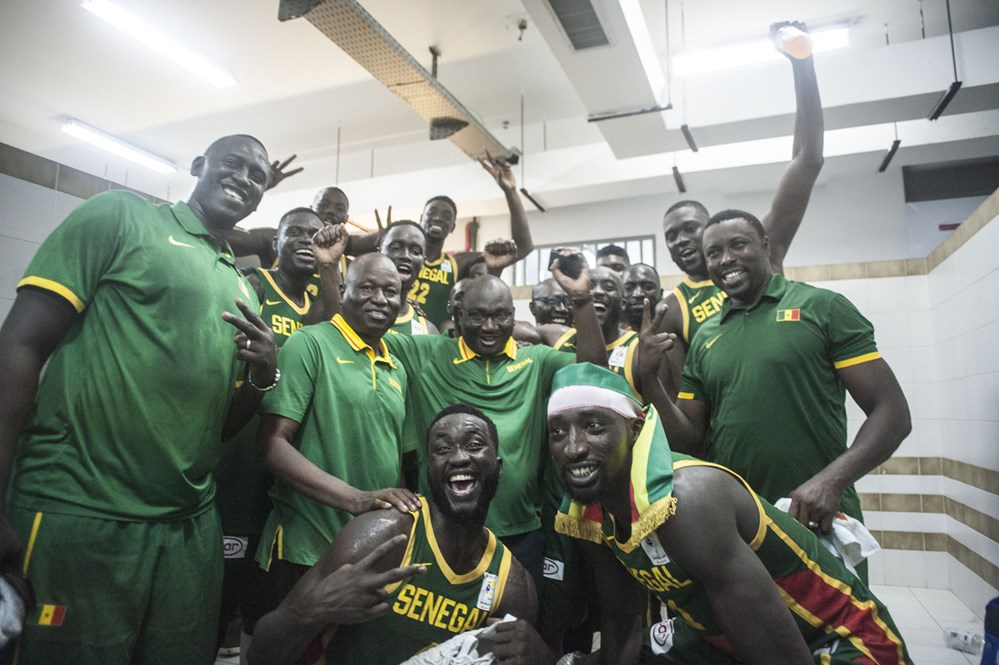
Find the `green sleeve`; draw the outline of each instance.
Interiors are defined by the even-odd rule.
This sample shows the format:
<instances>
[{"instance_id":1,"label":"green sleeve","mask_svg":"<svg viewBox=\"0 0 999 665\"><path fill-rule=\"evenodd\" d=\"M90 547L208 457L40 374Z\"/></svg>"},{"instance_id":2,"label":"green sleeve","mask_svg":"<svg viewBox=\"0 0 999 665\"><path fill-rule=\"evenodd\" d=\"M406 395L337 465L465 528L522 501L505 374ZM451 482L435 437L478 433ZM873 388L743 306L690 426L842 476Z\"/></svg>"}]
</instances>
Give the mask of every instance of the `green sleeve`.
<instances>
[{"instance_id":1,"label":"green sleeve","mask_svg":"<svg viewBox=\"0 0 999 665\"><path fill-rule=\"evenodd\" d=\"M281 379L274 390L266 393L260 408L260 413L277 415L301 423L311 405L315 391L315 383L319 368L320 359L318 346L312 336L303 329L290 336L278 355Z\"/></svg>"},{"instance_id":2,"label":"green sleeve","mask_svg":"<svg viewBox=\"0 0 999 665\"><path fill-rule=\"evenodd\" d=\"M835 293L829 303L829 310L825 317L827 341L827 352L830 362L837 366L856 360L862 361L863 356L877 353L873 326L845 296Z\"/></svg>"}]
</instances>

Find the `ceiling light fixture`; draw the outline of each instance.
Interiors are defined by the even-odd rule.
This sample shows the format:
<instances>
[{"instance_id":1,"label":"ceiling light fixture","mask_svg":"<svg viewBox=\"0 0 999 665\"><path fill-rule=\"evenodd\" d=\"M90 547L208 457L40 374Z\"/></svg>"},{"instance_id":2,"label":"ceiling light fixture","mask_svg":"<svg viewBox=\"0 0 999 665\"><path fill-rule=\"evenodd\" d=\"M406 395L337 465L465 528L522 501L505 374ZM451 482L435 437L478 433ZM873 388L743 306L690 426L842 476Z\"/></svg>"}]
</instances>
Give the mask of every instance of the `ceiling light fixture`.
<instances>
[{"instance_id":1,"label":"ceiling light fixture","mask_svg":"<svg viewBox=\"0 0 999 665\"><path fill-rule=\"evenodd\" d=\"M65 120L62 126L62 131L83 141L161 174L171 174L177 171L176 165L170 162L78 121L70 118Z\"/></svg>"},{"instance_id":2,"label":"ceiling light fixture","mask_svg":"<svg viewBox=\"0 0 999 665\"><path fill-rule=\"evenodd\" d=\"M696 50L678 54L673 58L673 72L679 76L687 76L737 68L780 60L785 57L775 49L772 40L766 39L708 49ZM850 45L850 35L848 26L815 31L810 33L813 41L813 53L830 51L845 48Z\"/></svg>"},{"instance_id":3,"label":"ceiling light fixture","mask_svg":"<svg viewBox=\"0 0 999 665\"><path fill-rule=\"evenodd\" d=\"M231 74L215 63L196 53L109 0L83 0L81 6L109 23L137 41L177 64L202 79L221 89L235 85L237 81Z\"/></svg>"}]
</instances>

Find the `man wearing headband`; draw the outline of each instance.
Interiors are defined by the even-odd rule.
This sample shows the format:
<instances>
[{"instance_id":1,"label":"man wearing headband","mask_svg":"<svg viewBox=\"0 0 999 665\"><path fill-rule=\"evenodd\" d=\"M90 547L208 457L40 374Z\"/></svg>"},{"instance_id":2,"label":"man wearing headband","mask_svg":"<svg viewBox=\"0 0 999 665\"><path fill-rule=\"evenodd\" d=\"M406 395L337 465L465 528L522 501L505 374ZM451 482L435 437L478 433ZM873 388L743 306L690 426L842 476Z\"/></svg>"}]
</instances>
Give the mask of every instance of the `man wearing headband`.
<instances>
[{"instance_id":1,"label":"man wearing headband","mask_svg":"<svg viewBox=\"0 0 999 665\"><path fill-rule=\"evenodd\" d=\"M821 545L815 534L756 495L740 477L723 467L671 453L655 407L640 408L624 378L592 365L577 363L555 373L548 411L549 446L568 490L556 520L556 531L582 541L582 553L594 567L594 582L602 610L601 649L622 664L639 661L642 603L637 582L669 606L673 615L683 618L682 628L674 633L669 621L652 627L645 645L654 653L682 660L692 648L701 662L705 641L716 651L745 663L912 663L889 613L861 581Z\"/></svg>"}]
</instances>

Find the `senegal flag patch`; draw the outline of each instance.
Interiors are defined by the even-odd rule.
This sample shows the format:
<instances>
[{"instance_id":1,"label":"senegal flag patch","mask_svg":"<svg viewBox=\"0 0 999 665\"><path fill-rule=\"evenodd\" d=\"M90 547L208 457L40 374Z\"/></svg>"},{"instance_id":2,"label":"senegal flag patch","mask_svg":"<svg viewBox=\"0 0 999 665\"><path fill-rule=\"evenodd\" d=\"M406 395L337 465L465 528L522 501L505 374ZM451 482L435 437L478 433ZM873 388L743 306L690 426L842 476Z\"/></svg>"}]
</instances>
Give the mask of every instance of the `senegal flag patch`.
<instances>
[{"instance_id":1,"label":"senegal flag patch","mask_svg":"<svg viewBox=\"0 0 999 665\"><path fill-rule=\"evenodd\" d=\"M800 321L800 309L794 308L796 309L787 309L777 310L776 315L776 321L779 322Z\"/></svg>"},{"instance_id":2,"label":"senegal flag patch","mask_svg":"<svg viewBox=\"0 0 999 665\"><path fill-rule=\"evenodd\" d=\"M59 605L43 604L40 609L40 613L37 625L58 626L62 625L66 610L65 606Z\"/></svg>"}]
</instances>

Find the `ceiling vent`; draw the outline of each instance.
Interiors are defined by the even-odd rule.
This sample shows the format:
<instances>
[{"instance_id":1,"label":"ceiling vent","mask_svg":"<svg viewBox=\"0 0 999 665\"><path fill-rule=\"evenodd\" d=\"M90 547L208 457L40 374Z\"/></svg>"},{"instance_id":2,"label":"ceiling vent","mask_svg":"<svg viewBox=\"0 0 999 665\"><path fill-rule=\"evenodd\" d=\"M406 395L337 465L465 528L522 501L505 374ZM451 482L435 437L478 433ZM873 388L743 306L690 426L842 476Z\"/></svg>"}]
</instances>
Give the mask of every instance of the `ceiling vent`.
<instances>
[{"instance_id":1,"label":"ceiling vent","mask_svg":"<svg viewBox=\"0 0 999 665\"><path fill-rule=\"evenodd\" d=\"M610 44L609 41L590 0L546 0L573 47L576 51Z\"/></svg>"},{"instance_id":2,"label":"ceiling vent","mask_svg":"<svg viewBox=\"0 0 999 665\"><path fill-rule=\"evenodd\" d=\"M517 163L518 151L506 148L434 77L409 53L355 0L281 0L278 17L282 21L302 16L350 56L430 124L430 140L448 138L472 159L485 158L487 153Z\"/></svg>"}]
</instances>

